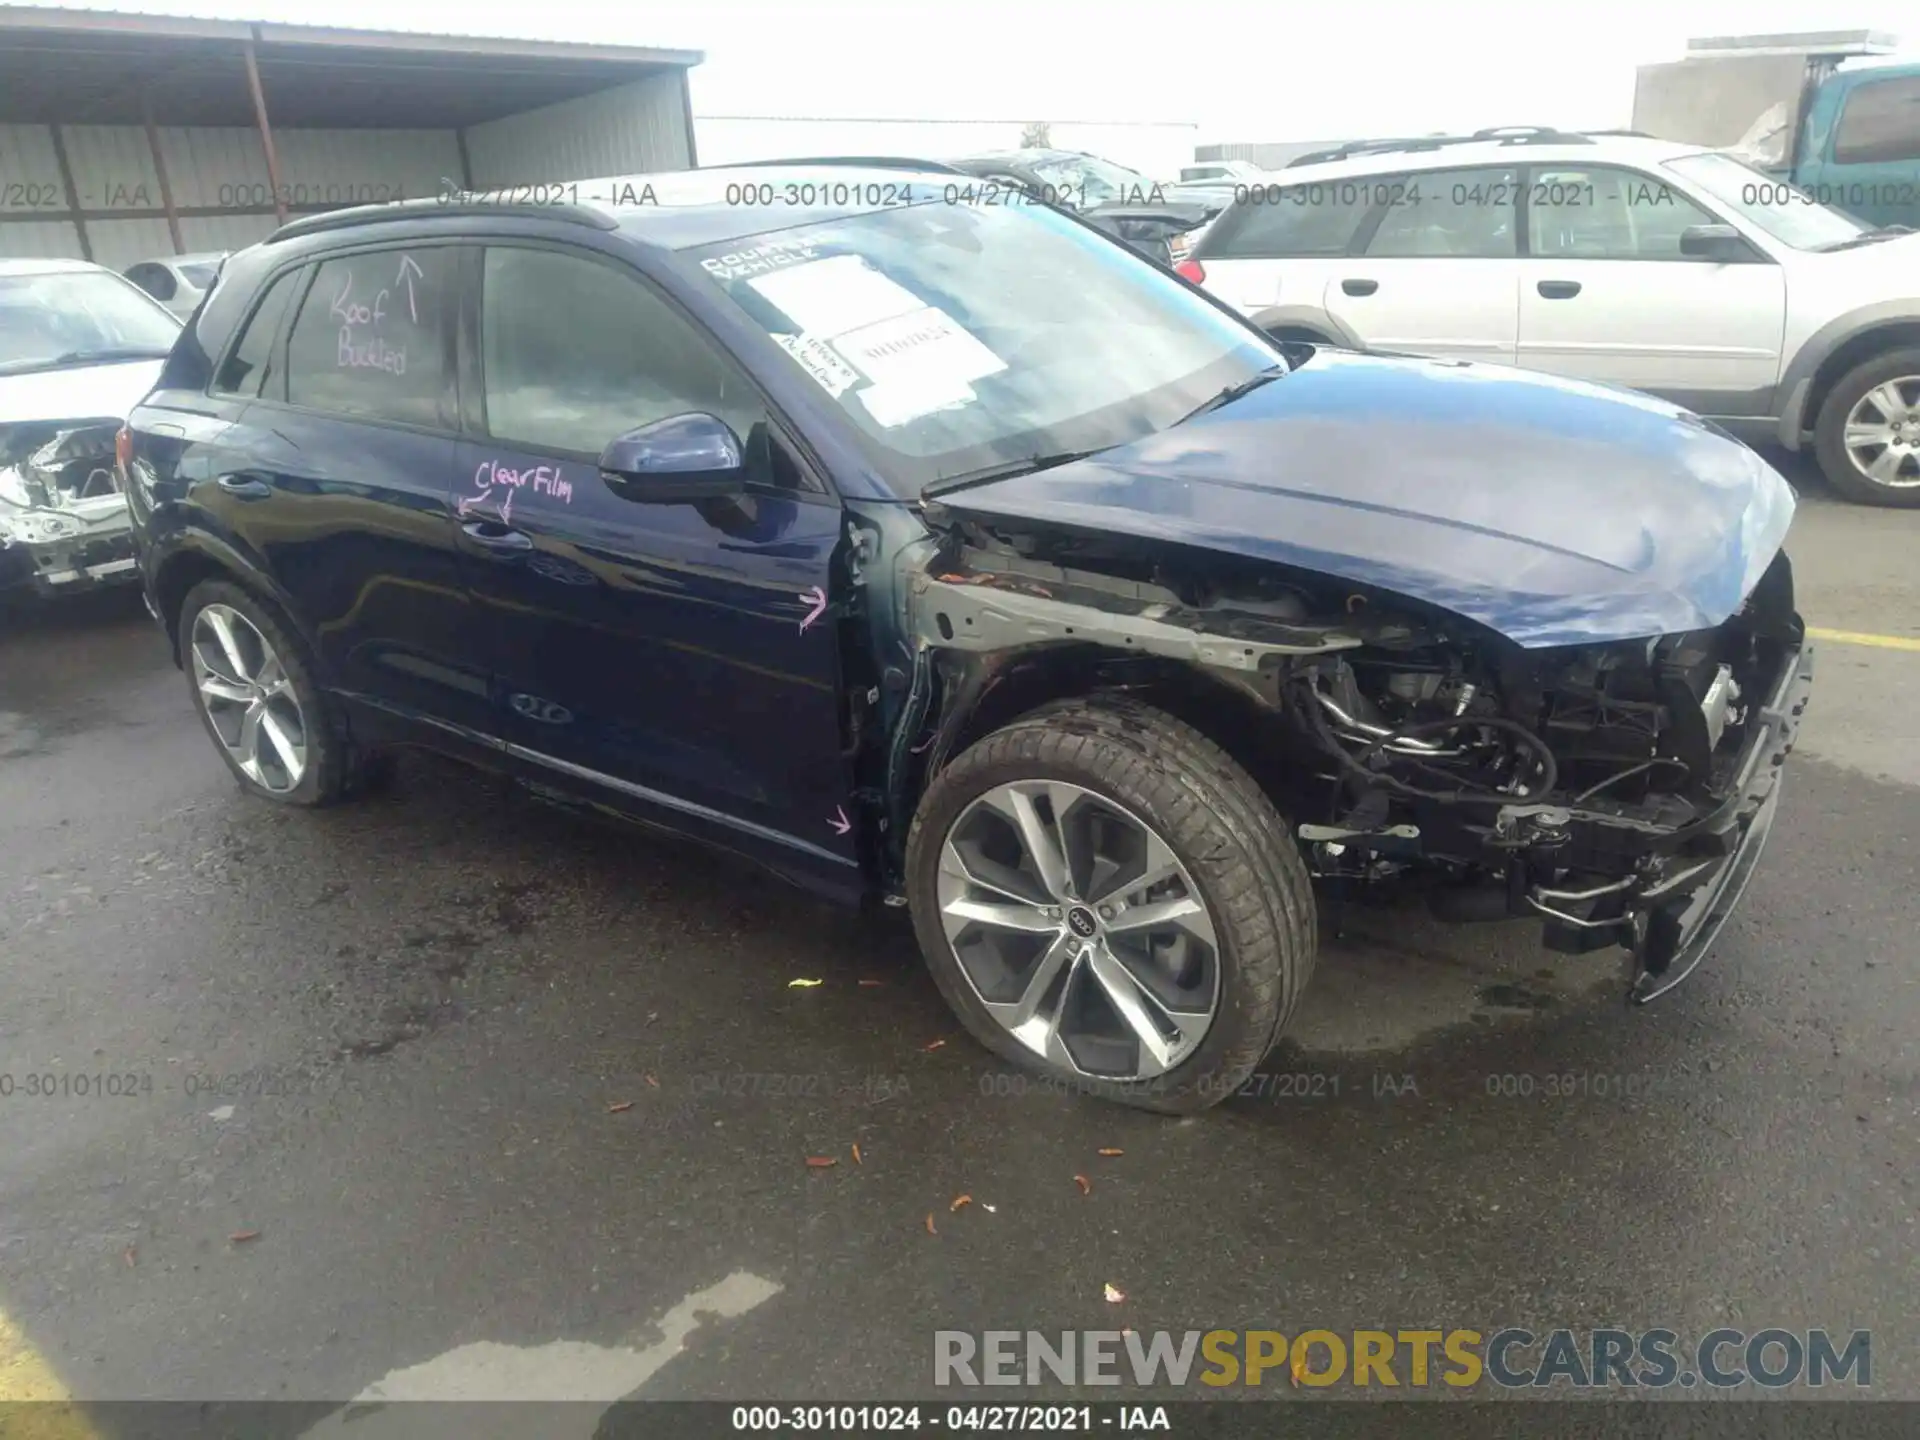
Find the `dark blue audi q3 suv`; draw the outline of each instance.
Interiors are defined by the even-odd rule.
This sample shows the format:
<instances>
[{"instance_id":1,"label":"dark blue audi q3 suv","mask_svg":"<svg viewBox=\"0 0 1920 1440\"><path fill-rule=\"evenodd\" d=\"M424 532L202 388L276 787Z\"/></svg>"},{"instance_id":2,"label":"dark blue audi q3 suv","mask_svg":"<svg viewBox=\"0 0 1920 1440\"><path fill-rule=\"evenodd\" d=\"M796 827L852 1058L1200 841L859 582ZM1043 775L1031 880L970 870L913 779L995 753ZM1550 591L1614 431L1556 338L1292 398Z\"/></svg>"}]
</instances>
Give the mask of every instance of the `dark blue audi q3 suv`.
<instances>
[{"instance_id":1,"label":"dark blue audi q3 suv","mask_svg":"<svg viewBox=\"0 0 1920 1440\"><path fill-rule=\"evenodd\" d=\"M467 196L306 217L232 258L120 438L118 461L146 591L217 753L252 797L299 806L350 797L389 751L422 745L737 852L824 895L908 906L932 974L974 1036L1059 1082L1160 1111L1196 1111L1233 1092L1275 1043L1315 959L1315 877L1368 887L1419 874L1448 918L1532 917L1551 947L1618 958L1632 999L1658 996L1694 969L1757 867L1811 682L1811 660L1782 543L1795 501L1773 469L1711 424L1659 400L1508 369L1286 345L1069 213L1009 196L985 205L941 171L815 164L593 181L557 198Z\"/></svg>"}]
</instances>

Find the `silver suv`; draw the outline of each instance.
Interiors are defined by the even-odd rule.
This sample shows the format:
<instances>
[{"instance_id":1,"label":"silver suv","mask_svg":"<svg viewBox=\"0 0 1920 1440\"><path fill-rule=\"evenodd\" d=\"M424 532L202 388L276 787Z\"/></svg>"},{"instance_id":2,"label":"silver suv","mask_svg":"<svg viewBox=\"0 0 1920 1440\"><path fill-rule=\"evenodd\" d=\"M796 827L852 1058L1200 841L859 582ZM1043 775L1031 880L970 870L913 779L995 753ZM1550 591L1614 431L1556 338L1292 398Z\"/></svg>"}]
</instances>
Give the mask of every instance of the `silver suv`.
<instances>
[{"instance_id":1,"label":"silver suv","mask_svg":"<svg viewBox=\"0 0 1920 1440\"><path fill-rule=\"evenodd\" d=\"M1281 338L1518 366L1650 392L1713 419L1744 438L1814 450L1830 483L1847 498L1877 505L1920 506L1920 234L1871 227L1724 153L1623 134L1571 134L1539 129L1352 144L1304 158L1264 184L1238 186L1234 202L1198 239L1181 271Z\"/></svg>"}]
</instances>

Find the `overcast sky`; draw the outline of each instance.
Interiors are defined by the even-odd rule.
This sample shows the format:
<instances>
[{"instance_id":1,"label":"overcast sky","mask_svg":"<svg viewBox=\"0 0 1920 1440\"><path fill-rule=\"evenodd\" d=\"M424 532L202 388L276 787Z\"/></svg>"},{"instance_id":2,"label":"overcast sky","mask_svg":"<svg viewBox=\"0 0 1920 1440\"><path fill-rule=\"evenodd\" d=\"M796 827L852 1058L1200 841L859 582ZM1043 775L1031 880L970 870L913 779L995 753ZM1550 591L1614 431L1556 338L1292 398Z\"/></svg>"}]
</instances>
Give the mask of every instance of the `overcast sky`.
<instances>
[{"instance_id":1,"label":"overcast sky","mask_svg":"<svg viewBox=\"0 0 1920 1440\"><path fill-rule=\"evenodd\" d=\"M653 45L705 50L708 61L693 76L695 114L1191 122L1200 141L1278 141L1531 123L1599 127L1629 122L1635 64L1678 58L1689 36L1872 27L1899 35L1906 55L1920 43L1920 11L1888 0L1623 0L1591 5L1535 0L1266 0L1262 3L1133 4L1126 0L896 0L873 4L720 0L543 0L531 5L447 4L445 0L150 0L93 7L220 18Z\"/></svg>"}]
</instances>

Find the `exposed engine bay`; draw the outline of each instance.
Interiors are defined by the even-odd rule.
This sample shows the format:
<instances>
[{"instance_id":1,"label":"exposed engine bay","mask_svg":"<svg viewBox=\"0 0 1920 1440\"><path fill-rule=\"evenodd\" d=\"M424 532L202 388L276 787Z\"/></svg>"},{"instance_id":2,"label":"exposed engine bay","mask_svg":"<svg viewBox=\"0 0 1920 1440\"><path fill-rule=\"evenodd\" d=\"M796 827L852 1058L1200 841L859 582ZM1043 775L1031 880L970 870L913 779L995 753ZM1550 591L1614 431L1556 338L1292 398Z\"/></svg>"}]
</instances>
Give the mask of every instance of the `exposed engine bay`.
<instances>
[{"instance_id":1,"label":"exposed engine bay","mask_svg":"<svg viewBox=\"0 0 1920 1440\"><path fill-rule=\"evenodd\" d=\"M45 592L105 581L137 581L127 510L115 478L115 446L120 420L22 422L0 428L0 556L4 556L5 580L27 579Z\"/></svg>"},{"instance_id":2,"label":"exposed engine bay","mask_svg":"<svg viewBox=\"0 0 1920 1440\"><path fill-rule=\"evenodd\" d=\"M1187 690L1189 714L1252 707L1249 748L1269 755L1262 781L1293 826L1311 871L1351 892L1395 882L1420 885L1437 917L1458 922L1537 916L1551 948L1578 953L1623 946L1635 957L1634 996L1648 999L1677 981L1712 937L1751 871L1772 816L1778 776L1807 701L1811 665L1783 551L1733 616L1715 628L1608 644L1528 650L1482 626L1420 603L1288 569L1105 537L998 528L968 519L953 526L940 557L914 584L913 624L940 661L933 764L964 737L949 732L979 696L1039 665L1082 664L1097 682L1158 690L1176 707Z\"/></svg>"}]
</instances>

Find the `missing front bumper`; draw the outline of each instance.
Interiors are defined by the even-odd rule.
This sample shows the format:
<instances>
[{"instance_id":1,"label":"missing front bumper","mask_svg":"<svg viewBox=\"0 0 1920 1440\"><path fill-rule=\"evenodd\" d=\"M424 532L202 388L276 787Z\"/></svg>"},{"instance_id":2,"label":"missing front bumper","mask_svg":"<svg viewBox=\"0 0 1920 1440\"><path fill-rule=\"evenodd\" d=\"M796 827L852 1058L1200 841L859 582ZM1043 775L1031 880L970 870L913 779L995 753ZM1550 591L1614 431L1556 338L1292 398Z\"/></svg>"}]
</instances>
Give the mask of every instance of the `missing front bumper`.
<instances>
[{"instance_id":1,"label":"missing front bumper","mask_svg":"<svg viewBox=\"0 0 1920 1440\"><path fill-rule=\"evenodd\" d=\"M1684 902L1647 911L1637 950L1638 964L1628 999L1642 1005L1662 996L1684 981L1703 959L1737 906L1754 874L1769 837L1779 805L1781 786L1777 779L1748 824L1737 849L1703 887Z\"/></svg>"},{"instance_id":2,"label":"missing front bumper","mask_svg":"<svg viewBox=\"0 0 1920 1440\"><path fill-rule=\"evenodd\" d=\"M37 544L12 543L0 555L0 577L27 585L42 595L60 595L103 586L136 583L140 578L131 532L123 527L117 531Z\"/></svg>"},{"instance_id":3,"label":"missing front bumper","mask_svg":"<svg viewBox=\"0 0 1920 1440\"><path fill-rule=\"evenodd\" d=\"M1629 948L1636 962L1628 999L1641 1005L1668 993L1696 969L1741 899L1756 870L1777 814L1783 768L1794 748L1810 696L1814 667L1812 646L1803 645L1785 654L1773 692L1760 707L1726 801L1710 814L1662 837L1633 876L1580 891L1534 888L1527 903L1547 921L1547 943L1554 948L1578 952L1616 943Z\"/></svg>"}]
</instances>

